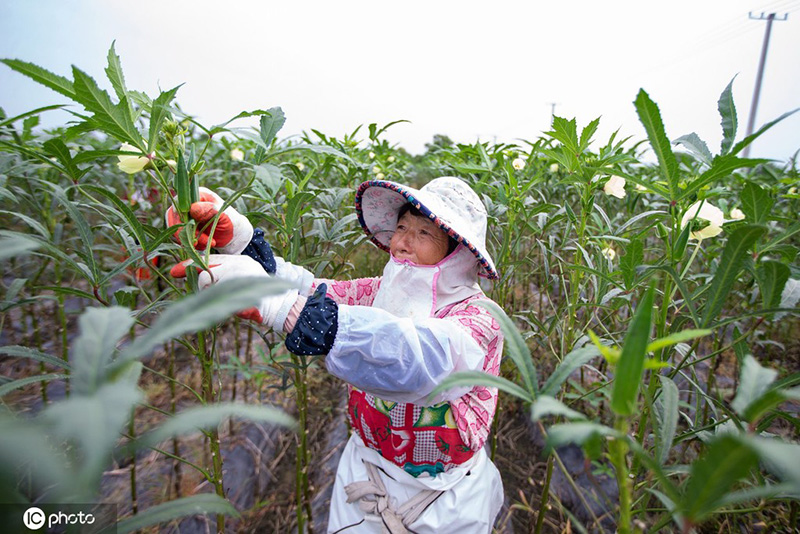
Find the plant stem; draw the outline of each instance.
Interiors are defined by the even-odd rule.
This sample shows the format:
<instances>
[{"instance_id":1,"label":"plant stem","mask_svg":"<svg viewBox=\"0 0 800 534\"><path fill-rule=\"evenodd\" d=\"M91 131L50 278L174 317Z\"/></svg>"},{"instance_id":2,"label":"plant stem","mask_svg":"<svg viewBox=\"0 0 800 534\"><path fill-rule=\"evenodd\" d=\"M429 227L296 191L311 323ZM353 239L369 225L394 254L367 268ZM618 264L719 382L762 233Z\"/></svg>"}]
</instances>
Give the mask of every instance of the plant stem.
<instances>
[{"instance_id":1,"label":"plant stem","mask_svg":"<svg viewBox=\"0 0 800 534\"><path fill-rule=\"evenodd\" d=\"M549 491L553 469L555 451L548 457L546 472L546 475L538 512L536 526L534 532L536 534L540 534L543 526L549 498Z\"/></svg>"},{"instance_id":2,"label":"plant stem","mask_svg":"<svg viewBox=\"0 0 800 534\"><path fill-rule=\"evenodd\" d=\"M633 488L632 481L629 476L629 472L627 462L628 445L625 441L625 437L628 431L628 423L626 419L621 416L617 416L615 428L620 434L620 438L615 438L610 441L609 446L610 460L615 469L616 477L618 485L620 502L619 509L618 532L621 534L627 534L631 533L631 501Z\"/></svg>"}]
</instances>

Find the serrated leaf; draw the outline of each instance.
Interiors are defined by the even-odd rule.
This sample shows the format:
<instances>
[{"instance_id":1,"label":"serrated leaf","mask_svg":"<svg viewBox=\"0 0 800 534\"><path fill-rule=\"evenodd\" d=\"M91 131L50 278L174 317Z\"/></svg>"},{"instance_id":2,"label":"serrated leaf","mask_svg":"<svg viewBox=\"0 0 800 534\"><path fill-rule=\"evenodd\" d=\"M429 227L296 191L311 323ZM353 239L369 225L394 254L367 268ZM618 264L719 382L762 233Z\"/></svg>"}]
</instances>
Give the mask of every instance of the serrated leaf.
<instances>
[{"instance_id":1,"label":"serrated leaf","mask_svg":"<svg viewBox=\"0 0 800 534\"><path fill-rule=\"evenodd\" d=\"M148 152L154 151L158 140L158 135L162 125L169 113L169 106L182 84L167 91L161 92L157 98L153 102L151 107L149 131L148 136Z\"/></svg>"},{"instance_id":2,"label":"serrated leaf","mask_svg":"<svg viewBox=\"0 0 800 534\"><path fill-rule=\"evenodd\" d=\"M112 43L107 56L108 65L105 70L107 77L120 101L128 101L128 93L121 64L120 59L115 50L115 42ZM128 110L132 117L133 111L132 107L128 103L129 107Z\"/></svg>"},{"instance_id":3,"label":"serrated leaf","mask_svg":"<svg viewBox=\"0 0 800 534\"><path fill-rule=\"evenodd\" d=\"M133 233L138 243L147 243L147 237L142 224L138 219L127 203L123 201L114 193L105 188L94 185L84 185L82 189L94 192L102 196L111 202L117 209L116 213L127 223L127 229Z\"/></svg>"},{"instance_id":4,"label":"serrated leaf","mask_svg":"<svg viewBox=\"0 0 800 534\"><path fill-rule=\"evenodd\" d=\"M678 138L674 142L675 144L679 144L685 147L703 163L711 166L711 164L713 157L705 142L695 133L691 133Z\"/></svg>"},{"instance_id":5,"label":"serrated leaf","mask_svg":"<svg viewBox=\"0 0 800 534\"><path fill-rule=\"evenodd\" d=\"M776 261L763 261L758 264L756 268L756 279L758 283L764 309L768 309L780 306L781 298L782 293L791 274L790 269L787 265Z\"/></svg>"},{"instance_id":6,"label":"serrated leaf","mask_svg":"<svg viewBox=\"0 0 800 534\"><path fill-rule=\"evenodd\" d=\"M134 125L132 116L126 98L122 99L118 105L113 104L107 92L99 88L95 80L73 65L74 84L76 100L93 114L92 121L101 130L122 142L128 142L144 152L145 148L141 136Z\"/></svg>"},{"instance_id":7,"label":"serrated leaf","mask_svg":"<svg viewBox=\"0 0 800 534\"><path fill-rule=\"evenodd\" d=\"M759 225L745 225L736 229L729 238L723 251L718 267L711 284L706 301L702 323L703 327L708 327L721 311L733 285L736 281L751 247L755 241L766 233L766 227Z\"/></svg>"},{"instance_id":8,"label":"serrated leaf","mask_svg":"<svg viewBox=\"0 0 800 534\"><path fill-rule=\"evenodd\" d=\"M748 222L755 223L762 223L767 221L774 202L770 195L757 184L753 182L749 182L743 189L740 195L740 199L742 204L742 210L745 214Z\"/></svg>"},{"instance_id":9,"label":"serrated leaf","mask_svg":"<svg viewBox=\"0 0 800 534\"><path fill-rule=\"evenodd\" d=\"M88 170L82 170L77 167L68 148L61 138L53 138L43 143L43 149L49 154L57 158L58 160L68 172L66 173L73 181L77 182Z\"/></svg>"},{"instance_id":10,"label":"serrated leaf","mask_svg":"<svg viewBox=\"0 0 800 534\"><path fill-rule=\"evenodd\" d=\"M272 142L275 138L278 132L283 126L286 120L284 113L280 107L272 107L267 112L268 114L262 115L260 119L260 135L263 142L266 147L269 147Z\"/></svg>"},{"instance_id":11,"label":"serrated leaf","mask_svg":"<svg viewBox=\"0 0 800 534\"><path fill-rule=\"evenodd\" d=\"M625 288L629 290L633 288L636 277L636 268L641 265L644 259L643 244L640 239L632 239L629 244L625 247L625 254L620 257L620 267L623 277Z\"/></svg>"},{"instance_id":12,"label":"serrated leaf","mask_svg":"<svg viewBox=\"0 0 800 534\"><path fill-rule=\"evenodd\" d=\"M721 145L721 155L727 154L734 142L737 130L738 120L734 101L732 93L732 86L736 76L734 77L720 95L718 102L718 108L721 118L721 125L723 135Z\"/></svg>"},{"instance_id":13,"label":"serrated leaf","mask_svg":"<svg viewBox=\"0 0 800 534\"><path fill-rule=\"evenodd\" d=\"M13 59L1 59L2 62L14 70L55 91L74 100L77 100L73 83L66 78L55 74L35 64Z\"/></svg>"},{"instance_id":14,"label":"serrated leaf","mask_svg":"<svg viewBox=\"0 0 800 534\"><path fill-rule=\"evenodd\" d=\"M663 178L667 181L670 193L670 200L677 200L679 190L678 185L679 180L677 162L670 143L665 131L658 106L653 102L645 91L640 90L634 103L640 120L645 128L651 145L657 157Z\"/></svg>"},{"instance_id":15,"label":"serrated leaf","mask_svg":"<svg viewBox=\"0 0 800 534\"><path fill-rule=\"evenodd\" d=\"M728 435L722 435L709 444L705 454L700 458L692 463L690 474L680 507L688 518L696 524L717 510L724 498L737 482L749 474L750 470L757 465L757 455L751 448L732 436Z\"/></svg>"}]
</instances>

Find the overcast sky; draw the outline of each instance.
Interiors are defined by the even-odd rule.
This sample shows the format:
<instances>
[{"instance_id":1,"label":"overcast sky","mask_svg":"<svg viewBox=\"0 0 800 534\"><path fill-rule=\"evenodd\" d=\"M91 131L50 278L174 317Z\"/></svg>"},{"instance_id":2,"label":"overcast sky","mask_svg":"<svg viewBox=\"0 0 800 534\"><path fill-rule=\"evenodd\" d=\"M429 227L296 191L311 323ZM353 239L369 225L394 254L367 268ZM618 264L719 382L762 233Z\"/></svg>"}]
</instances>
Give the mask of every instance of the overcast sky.
<instances>
[{"instance_id":1,"label":"overcast sky","mask_svg":"<svg viewBox=\"0 0 800 534\"><path fill-rule=\"evenodd\" d=\"M440 0L370 1L234 1L144 0L128 1L0 0L0 57L23 59L70 78L73 63L110 89L103 71L109 46L115 39L129 88L153 94L184 82L177 99L183 108L207 125L223 122L243 110L282 106L287 118L282 137L313 128L340 137L362 124L409 120L390 129L386 137L416 154L439 132L457 141L534 139L549 127L552 102L557 115L577 119L580 126L601 115L600 142L617 129L637 140L645 136L632 103L641 87L659 104L670 139L696 131L717 154L721 138L716 99L735 75L734 92L742 139L749 114L766 22L748 19L748 12L788 14L788 21L774 22L756 123L760 125L800 105L800 0L584 1L541 2ZM0 104L9 116L64 100L60 96L0 64ZM800 111L755 142L751 156L789 159L800 147ZM68 115L52 111L43 119L46 125L64 124Z\"/></svg>"}]
</instances>

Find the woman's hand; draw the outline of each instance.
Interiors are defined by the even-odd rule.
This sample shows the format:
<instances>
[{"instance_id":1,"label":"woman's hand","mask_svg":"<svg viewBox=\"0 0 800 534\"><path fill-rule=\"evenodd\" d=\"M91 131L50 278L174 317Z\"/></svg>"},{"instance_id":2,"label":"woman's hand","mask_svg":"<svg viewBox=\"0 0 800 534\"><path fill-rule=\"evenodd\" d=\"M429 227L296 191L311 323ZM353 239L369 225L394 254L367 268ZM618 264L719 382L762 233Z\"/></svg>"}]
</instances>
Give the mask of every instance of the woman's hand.
<instances>
[{"instance_id":1,"label":"woman's hand","mask_svg":"<svg viewBox=\"0 0 800 534\"><path fill-rule=\"evenodd\" d=\"M200 200L191 205L189 215L197 224L197 242L195 246L198 249L205 249L208 243L222 254L240 254L250 242L253 236L253 227L248 219L231 206L225 209L220 215L212 236L211 231L213 222L224 202L222 198L212 191L201 186L199 190ZM168 226L182 223L173 205L166 211L166 221ZM174 236L180 241L177 231Z\"/></svg>"},{"instance_id":2,"label":"woman's hand","mask_svg":"<svg viewBox=\"0 0 800 534\"><path fill-rule=\"evenodd\" d=\"M209 271L202 271L197 267L199 273L198 280L199 289L203 289L214 283L237 278L248 277L264 277L271 278L256 261L249 257L241 255L233 255L211 254L209 258ZM298 289L290 289L279 294L263 297L257 306L238 312L237 316L266 325L275 330L284 330L284 326L292 308L298 300ZM186 268L192 264L194 260L186 260L172 267L170 273L173 277L181 278L186 276ZM292 325L296 319L295 315Z\"/></svg>"}]
</instances>

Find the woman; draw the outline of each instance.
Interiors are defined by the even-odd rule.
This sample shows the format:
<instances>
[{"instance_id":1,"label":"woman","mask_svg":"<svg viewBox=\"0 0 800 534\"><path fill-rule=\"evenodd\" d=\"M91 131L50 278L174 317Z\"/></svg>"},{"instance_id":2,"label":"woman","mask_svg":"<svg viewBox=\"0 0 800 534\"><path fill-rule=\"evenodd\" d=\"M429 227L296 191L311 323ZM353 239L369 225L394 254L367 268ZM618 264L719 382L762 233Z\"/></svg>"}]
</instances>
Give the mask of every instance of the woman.
<instances>
[{"instance_id":1,"label":"woman","mask_svg":"<svg viewBox=\"0 0 800 534\"><path fill-rule=\"evenodd\" d=\"M259 305L241 315L287 333L286 348L298 354L324 354L327 371L349 383L348 417L353 431L340 460L332 495L328 532L489 533L503 500L501 477L484 450L497 400L497 390L485 387L455 388L431 397L432 391L451 373L475 369L498 375L503 339L498 324L478 302L488 300L478 285L478 277L499 278L485 245L487 214L478 196L461 179L441 176L419 190L388 181L376 180L363 183L355 194L358 220L373 242L391 255L381 277L345 281L315 280L309 271L274 257L260 230L254 232L248 220L229 207L220 216L211 245L226 254L210 256L214 281L243 276L267 276L266 272L295 283L301 288L263 299ZM223 201L206 189L190 212L200 228L215 216ZM201 288L211 283L211 277L205 272L198 277ZM182 276L188 261L173 268L173 275ZM208 243L209 235L199 235L200 246ZM170 210L167 223L178 222Z\"/></svg>"}]
</instances>

